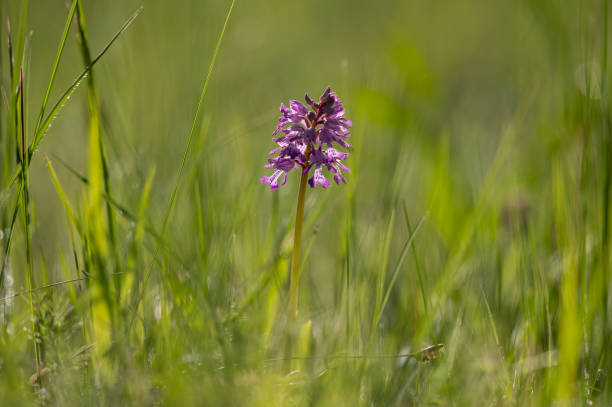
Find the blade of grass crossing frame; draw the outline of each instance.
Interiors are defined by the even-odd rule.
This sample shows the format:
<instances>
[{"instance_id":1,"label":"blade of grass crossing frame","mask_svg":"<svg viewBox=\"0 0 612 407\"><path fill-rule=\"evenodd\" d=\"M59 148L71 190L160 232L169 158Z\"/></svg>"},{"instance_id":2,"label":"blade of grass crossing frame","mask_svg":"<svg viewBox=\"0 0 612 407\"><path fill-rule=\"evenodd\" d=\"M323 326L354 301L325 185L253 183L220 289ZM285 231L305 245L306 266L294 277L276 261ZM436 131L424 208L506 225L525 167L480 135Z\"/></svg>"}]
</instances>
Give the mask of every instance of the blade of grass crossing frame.
<instances>
[{"instance_id":1,"label":"blade of grass crossing frame","mask_svg":"<svg viewBox=\"0 0 612 407\"><path fill-rule=\"evenodd\" d=\"M408 251L416 235L420 229L426 218L427 214L420 219L413 232L405 243L403 247L394 270L380 307L378 313L376 317L374 326L377 326L379 322L385 307L388 301L391 292L404 261Z\"/></svg>"},{"instance_id":2,"label":"blade of grass crossing frame","mask_svg":"<svg viewBox=\"0 0 612 407\"><path fill-rule=\"evenodd\" d=\"M416 249L413 241L411 244L412 252L420 288L423 302L424 309L426 316L428 313L428 302L424 287L424 284ZM408 231L410 237L413 233L413 232L408 215L406 205L404 200L403 204L403 208L404 216Z\"/></svg>"},{"instance_id":3,"label":"blade of grass crossing frame","mask_svg":"<svg viewBox=\"0 0 612 407\"><path fill-rule=\"evenodd\" d=\"M21 165L22 169L21 178L21 188L22 192L21 197L22 211L22 215L24 223L26 252L27 282L27 286L29 293L29 301L31 316L31 320L36 370L39 378L40 376L39 354L38 343L36 336L36 327L33 302L32 289L34 285L33 278L33 270L32 245L31 241L32 237L30 225L30 212L29 185L26 148L25 121L23 74L23 70L21 67L19 85L20 83L19 99L20 109L19 109L21 137Z\"/></svg>"},{"instance_id":4,"label":"blade of grass crossing frame","mask_svg":"<svg viewBox=\"0 0 612 407\"><path fill-rule=\"evenodd\" d=\"M131 24L144 8L141 6L121 27L114 35L111 39L84 70L80 73L72 83L62 94L44 120L34 135L33 139L28 148L28 154L29 162L53 121L67 100L76 89L84 78L95 64L102 58L118 38ZM8 183L11 185L18 179L22 167L18 167Z\"/></svg>"},{"instance_id":5,"label":"blade of grass crossing frame","mask_svg":"<svg viewBox=\"0 0 612 407\"><path fill-rule=\"evenodd\" d=\"M114 43L132 23L140 13L144 7L140 6L136 11L121 27L113 36L96 57L92 59L91 63L80 73L72 83L62 94L45 118L34 137L29 147L28 152L30 159L36 150L54 119L63 105L78 86L83 79L89 72L94 65L102 58Z\"/></svg>"},{"instance_id":6,"label":"blade of grass crossing frame","mask_svg":"<svg viewBox=\"0 0 612 407\"><path fill-rule=\"evenodd\" d=\"M55 78L57 71L62 55L68 34L75 13L77 2L79 0L74 0L70 9L69 13L60 42L51 74L44 97L41 106L40 112L34 132L36 134L42 122L48 100Z\"/></svg>"},{"instance_id":7,"label":"blade of grass crossing frame","mask_svg":"<svg viewBox=\"0 0 612 407\"><path fill-rule=\"evenodd\" d=\"M486 308L492 333L493 333L496 344L499 348L500 342L496 327L494 318L485 293L482 285L480 286L482 295Z\"/></svg>"},{"instance_id":8,"label":"blade of grass crossing frame","mask_svg":"<svg viewBox=\"0 0 612 407\"><path fill-rule=\"evenodd\" d=\"M604 142L603 155L605 168L604 172L602 214L603 221L602 234L602 271L603 276L602 281L606 282L610 281L610 264L609 256L610 240L609 236L610 210L610 196L612 189L612 132L610 120L610 114L607 101L608 101L606 92L607 64L608 22L608 4L607 0L603 0L601 4L602 8L601 50L602 57L600 63L601 80L600 84L601 104L601 114ZM608 302L609 295L608 290L609 284L602 284L602 315L604 323L603 328L605 336L609 332Z\"/></svg>"},{"instance_id":9,"label":"blade of grass crossing frame","mask_svg":"<svg viewBox=\"0 0 612 407\"><path fill-rule=\"evenodd\" d=\"M380 270L377 274L375 303L371 331L371 339L376 331L376 326L378 322L379 316L382 312L381 307L383 299L384 287L385 280L390 249L391 238L393 233L393 227L395 216L395 210L393 210L388 221L384 240L381 249L379 262Z\"/></svg>"},{"instance_id":10,"label":"blade of grass crossing frame","mask_svg":"<svg viewBox=\"0 0 612 407\"><path fill-rule=\"evenodd\" d=\"M208 85L226 28L236 0L232 0L224 21L207 73L199 100L194 118L185 148L167 209L164 218L160 234L163 238L174 203L176 199L181 178L188 156L193 138L200 126L200 121L201 112L205 97ZM144 294L153 269L160 247L158 243L146 273L145 280L138 296L137 302L140 302Z\"/></svg>"}]
</instances>

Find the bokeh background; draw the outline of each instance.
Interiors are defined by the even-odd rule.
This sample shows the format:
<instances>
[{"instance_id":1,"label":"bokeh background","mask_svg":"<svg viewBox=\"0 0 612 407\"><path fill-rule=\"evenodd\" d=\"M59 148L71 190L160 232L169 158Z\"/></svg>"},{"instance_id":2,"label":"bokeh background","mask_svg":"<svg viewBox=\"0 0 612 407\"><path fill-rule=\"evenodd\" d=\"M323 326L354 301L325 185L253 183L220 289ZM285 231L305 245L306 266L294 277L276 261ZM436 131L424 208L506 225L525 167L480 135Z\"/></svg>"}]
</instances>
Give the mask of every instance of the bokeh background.
<instances>
[{"instance_id":1,"label":"bokeh background","mask_svg":"<svg viewBox=\"0 0 612 407\"><path fill-rule=\"evenodd\" d=\"M50 374L32 387L27 380L35 370L27 295L2 302L0 365L0 400L63 405L97 399L100 404L289 405L495 405L605 404L610 401L610 349L608 215L611 137L606 82L609 77L607 0L597 1L336 1L235 1L205 96L199 130L193 140L160 252L153 264L150 282L143 284L158 241L149 232L138 238L138 222L113 207L117 229L117 260L103 259L102 273L128 273L135 283L111 293L117 312L110 349L76 364L71 355L84 345L88 315L77 299L71 299L66 285L35 292L34 301L38 336ZM96 54L140 4L143 11L93 68L100 105L101 129L113 199L156 231L161 229L205 78L231 1L82 1L92 54ZM329 85L342 98L353 125L347 184L307 192L299 323L301 344L292 353L307 359L287 363L283 335L298 179L294 171L285 186L274 192L260 184L281 102L319 95ZM87 85L83 82L63 107L33 157L30 172L34 287L76 276L67 218L44 158L49 158L78 218L87 224L87 187L73 172L89 176ZM29 2L24 75L27 130L33 131L71 2L34 0ZM2 298L26 289L25 233L17 222L8 262ZM73 23L49 100L55 101L84 68ZM9 232L16 188L8 185L16 163L3 146L1 160L13 160L3 178L0 206L4 243ZM6 128L11 92L5 27L2 31L2 123ZM441 343L446 351L430 361L394 357ZM10 18L14 36L24 1L3 1L2 16ZM134 304L121 303L119 296L139 297L139 289L147 290L134 323ZM82 236L76 251L83 264L89 254ZM152 186L143 211L142 196L149 176ZM0 144L13 136L3 127Z\"/></svg>"}]
</instances>

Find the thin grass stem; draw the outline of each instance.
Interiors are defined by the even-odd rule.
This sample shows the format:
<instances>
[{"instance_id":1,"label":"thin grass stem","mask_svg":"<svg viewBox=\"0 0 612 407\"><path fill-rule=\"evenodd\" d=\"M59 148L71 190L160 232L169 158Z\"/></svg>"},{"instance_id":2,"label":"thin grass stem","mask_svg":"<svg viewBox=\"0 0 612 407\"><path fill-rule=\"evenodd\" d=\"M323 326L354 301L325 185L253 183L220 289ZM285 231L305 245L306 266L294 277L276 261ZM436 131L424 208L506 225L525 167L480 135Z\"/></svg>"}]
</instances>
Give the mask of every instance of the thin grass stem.
<instances>
[{"instance_id":1,"label":"thin grass stem","mask_svg":"<svg viewBox=\"0 0 612 407\"><path fill-rule=\"evenodd\" d=\"M428 303L424 285L422 273L420 268L420 264L415 245L413 240L411 243L411 247L416 270L423 303L424 309L426 316L428 313ZM403 202L403 209L405 220L407 227L409 236L412 236L413 230L409 219L407 210L405 202Z\"/></svg>"},{"instance_id":2,"label":"thin grass stem","mask_svg":"<svg viewBox=\"0 0 612 407\"><path fill-rule=\"evenodd\" d=\"M165 215L160 233L162 240L178 193L178 190L186 162L189 155L190 148L194 137L200 128L200 121L201 113L205 98L208 86L220 47L223 38L236 0L232 0L224 21L207 73L196 110L194 118L179 168ZM158 241L151 260L148 267L142 287L137 297L135 310L138 308L145 292L155 263L161 247L160 242Z\"/></svg>"},{"instance_id":3,"label":"thin grass stem","mask_svg":"<svg viewBox=\"0 0 612 407\"><path fill-rule=\"evenodd\" d=\"M49 96L55 79L64 48L68 34L73 18L78 0L74 0L71 7L64 29L58 49L55 60L45 94L41 106L41 108L37 122L34 132L36 134L42 123Z\"/></svg>"},{"instance_id":4,"label":"thin grass stem","mask_svg":"<svg viewBox=\"0 0 612 407\"><path fill-rule=\"evenodd\" d=\"M25 233L27 273L27 285L29 293L29 302L31 317L32 338L34 347L35 357L35 364L38 377L40 377L39 352L38 345L36 338L36 325L34 311L32 291L33 283L33 267L30 220L29 183L29 173L27 163L25 131L24 89L23 84L23 70L21 67L20 72L20 84L19 91L21 143L22 189L22 202Z\"/></svg>"}]
</instances>

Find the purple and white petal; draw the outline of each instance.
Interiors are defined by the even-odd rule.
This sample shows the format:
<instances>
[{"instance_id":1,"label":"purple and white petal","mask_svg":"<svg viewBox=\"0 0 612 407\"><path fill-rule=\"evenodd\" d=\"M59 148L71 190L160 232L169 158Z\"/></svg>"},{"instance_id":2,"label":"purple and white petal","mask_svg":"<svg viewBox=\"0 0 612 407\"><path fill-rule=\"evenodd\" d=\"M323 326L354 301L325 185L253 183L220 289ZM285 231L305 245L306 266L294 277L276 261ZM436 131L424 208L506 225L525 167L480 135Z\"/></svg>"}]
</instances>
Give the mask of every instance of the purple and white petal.
<instances>
[{"instance_id":1,"label":"purple and white petal","mask_svg":"<svg viewBox=\"0 0 612 407\"><path fill-rule=\"evenodd\" d=\"M312 188L316 187L318 185L323 186L321 187L326 188L331 185L331 182L324 177L326 176L323 176L322 171L320 167L319 167L315 169L313 177L312 177L308 180L309 184Z\"/></svg>"}]
</instances>

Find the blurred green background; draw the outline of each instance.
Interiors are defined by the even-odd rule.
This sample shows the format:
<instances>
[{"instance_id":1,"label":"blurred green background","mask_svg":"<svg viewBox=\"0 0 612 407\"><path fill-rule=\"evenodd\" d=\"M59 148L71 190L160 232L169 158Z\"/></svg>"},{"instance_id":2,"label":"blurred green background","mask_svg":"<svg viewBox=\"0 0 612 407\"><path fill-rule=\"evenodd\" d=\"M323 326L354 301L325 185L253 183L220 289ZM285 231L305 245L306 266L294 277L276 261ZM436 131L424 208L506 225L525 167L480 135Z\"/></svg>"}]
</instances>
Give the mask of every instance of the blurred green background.
<instances>
[{"instance_id":1,"label":"blurred green background","mask_svg":"<svg viewBox=\"0 0 612 407\"><path fill-rule=\"evenodd\" d=\"M102 229L111 249L104 256L87 227L98 220L110 223L107 212L88 209L91 190L66 167L93 178L88 130L90 116L85 80L63 107L33 157L29 174L33 287L77 277L65 211L44 159L50 160L81 225L75 254L92 282L79 292L72 283L34 292L31 309L26 294L0 302L0 396L0 404L217 405L606 405L610 402L611 337L608 214L611 168L607 0L595 1L318 1L236 1L213 69L201 116L162 241L153 237L162 227L202 88L230 1L82 1L92 55L97 54L141 3L145 9L94 67L102 135L113 198L138 220L113 207L117 241L114 252L108 227ZM298 339L290 354L306 359L286 360L285 315L298 179L295 172L277 192L260 184L281 102L321 94L328 85L342 98L353 125L347 184L307 191ZM10 17L13 41L20 31L26 34L24 72L26 132L31 139L71 2L30 0L25 28L18 23L25 1L3 1L3 20ZM2 156L0 211L2 254L7 263L1 298L27 290L26 235L22 220L16 221L9 254L5 247L18 188L9 179L19 165L8 147L11 94L6 27L2 27ZM49 100L55 102L83 69L75 23L71 27ZM72 354L96 340L95 317L90 314L97 300L111 311L109 349ZM445 352L430 361L396 356L443 343ZM27 380L35 371L33 337L38 341L40 364L51 369L32 386ZM104 301L92 294L102 275L115 282ZM154 172L149 199L142 199L147 179Z\"/></svg>"}]
</instances>

